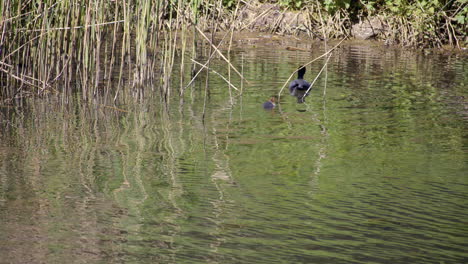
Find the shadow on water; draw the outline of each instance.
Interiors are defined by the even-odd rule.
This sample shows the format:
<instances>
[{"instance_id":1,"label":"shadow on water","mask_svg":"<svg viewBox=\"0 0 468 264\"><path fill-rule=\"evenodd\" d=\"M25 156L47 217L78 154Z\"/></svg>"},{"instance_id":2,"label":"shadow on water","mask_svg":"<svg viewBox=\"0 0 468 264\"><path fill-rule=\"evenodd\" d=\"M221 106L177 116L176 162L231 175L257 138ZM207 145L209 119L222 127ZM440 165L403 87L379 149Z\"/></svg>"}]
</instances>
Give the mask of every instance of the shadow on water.
<instances>
[{"instance_id":1,"label":"shadow on water","mask_svg":"<svg viewBox=\"0 0 468 264\"><path fill-rule=\"evenodd\" d=\"M214 74L209 79L209 96L205 97L205 74L186 90L182 101L176 94L164 105L160 96L147 96L112 107L98 101L83 103L78 95L67 104L51 99L29 99L22 109L7 106L1 108L0 159L0 254L6 263L58 263L66 261L92 263L115 262L164 263L368 263L460 263L467 259L468 179L466 175L466 101L464 71L467 61L465 57L436 55L430 56L405 50L348 44L336 51L329 61L326 78L320 77L304 103L297 105L297 98L285 95L272 111L263 111L262 103L278 90L294 69L317 56L320 52L289 51L260 45L255 48L237 47L232 50L232 62L237 66L242 65L247 79L242 96L230 95L229 86ZM322 69L323 62L310 65L308 72L311 77ZM212 67L226 77L227 67L213 60ZM179 85L178 73L174 71L172 85Z\"/></svg>"}]
</instances>

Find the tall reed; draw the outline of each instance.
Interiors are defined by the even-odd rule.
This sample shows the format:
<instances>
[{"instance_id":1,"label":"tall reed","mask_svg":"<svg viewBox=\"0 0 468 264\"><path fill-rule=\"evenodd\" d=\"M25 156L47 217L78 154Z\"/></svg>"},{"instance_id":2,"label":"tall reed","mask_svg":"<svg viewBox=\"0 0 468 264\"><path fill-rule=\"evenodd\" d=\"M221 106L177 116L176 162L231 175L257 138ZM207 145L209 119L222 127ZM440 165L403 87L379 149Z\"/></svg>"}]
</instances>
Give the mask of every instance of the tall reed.
<instances>
[{"instance_id":1,"label":"tall reed","mask_svg":"<svg viewBox=\"0 0 468 264\"><path fill-rule=\"evenodd\" d=\"M109 103L108 98L115 102L127 100L128 93L121 93L125 89L130 89L132 95L138 98L144 95L147 88L153 91L157 89L165 100L174 93L183 94L184 89L183 77L178 88L171 82L176 56L183 58L180 68L181 77L185 69L184 58L188 41L192 38L195 45L198 41L196 36L210 26L210 21L219 21L227 11L223 7L222 0L213 1L203 0L180 1L139 0L133 2L127 1L89 0L84 2L75 0L52 3L36 0L24 3L18 0L5 0L0 5L0 28L2 32L0 43L0 103L11 103L17 99L33 95L42 96L52 93L61 95L62 102L67 103L70 95L78 93L84 101L104 97L104 103ZM189 25L192 25L195 33L190 36ZM156 89L154 85L145 85L148 81L156 85ZM207 40L212 47L213 39ZM217 50L224 60L228 60Z\"/></svg>"}]
</instances>

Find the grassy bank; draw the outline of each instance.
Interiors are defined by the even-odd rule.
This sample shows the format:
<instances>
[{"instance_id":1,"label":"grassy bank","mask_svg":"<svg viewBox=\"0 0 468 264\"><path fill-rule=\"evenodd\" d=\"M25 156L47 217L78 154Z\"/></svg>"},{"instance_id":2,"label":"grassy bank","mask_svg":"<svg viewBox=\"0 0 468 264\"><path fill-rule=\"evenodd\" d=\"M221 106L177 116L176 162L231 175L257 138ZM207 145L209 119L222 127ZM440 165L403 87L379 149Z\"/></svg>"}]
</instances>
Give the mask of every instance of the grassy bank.
<instances>
[{"instance_id":1,"label":"grassy bank","mask_svg":"<svg viewBox=\"0 0 468 264\"><path fill-rule=\"evenodd\" d=\"M211 58L223 60L231 72L242 77L240 71L229 63L229 54L219 52L218 47L229 50L234 31L264 31L272 33L301 35L306 38L321 40L351 38L359 33L358 28L365 30L371 28L372 33L365 38L375 38L390 44L415 47L439 47L446 45L461 48L466 46L466 18L468 11L467 0L447 1L353 1L349 0L333 1L323 0L319 1L287 0L258 3L228 0L159 1L155 0L119 1L98 0L92 1L29 1L7 0L0 3L0 27L2 34L0 40L0 104L16 103L32 95L59 94L64 102L69 101L69 95L78 92L84 100L100 97L116 102L125 94L142 96L146 81L154 82L163 99L172 94L183 94L184 90L171 85L171 76L174 71L174 62L177 55L183 60L194 60L192 69L185 69L182 62L180 72L191 70L195 73L208 68ZM209 59L201 64L197 60L196 45L204 42L211 49ZM220 42L214 45L213 36L216 31L226 33Z\"/></svg>"}]
</instances>

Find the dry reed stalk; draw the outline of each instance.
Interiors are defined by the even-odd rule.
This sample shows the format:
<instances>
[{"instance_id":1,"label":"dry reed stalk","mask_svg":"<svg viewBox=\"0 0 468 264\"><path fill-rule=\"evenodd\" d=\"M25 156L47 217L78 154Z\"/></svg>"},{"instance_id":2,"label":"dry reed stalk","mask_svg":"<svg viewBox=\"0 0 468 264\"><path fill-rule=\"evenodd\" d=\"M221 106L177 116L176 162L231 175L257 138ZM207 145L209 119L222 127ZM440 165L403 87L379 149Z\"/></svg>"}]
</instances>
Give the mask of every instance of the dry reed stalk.
<instances>
[{"instance_id":1,"label":"dry reed stalk","mask_svg":"<svg viewBox=\"0 0 468 264\"><path fill-rule=\"evenodd\" d=\"M244 57L242 53L241 60L241 72L243 75L244 71ZM240 94L244 93L243 92L243 81L241 80Z\"/></svg>"},{"instance_id":2,"label":"dry reed stalk","mask_svg":"<svg viewBox=\"0 0 468 264\"><path fill-rule=\"evenodd\" d=\"M271 6L257 16L252 19L247 25L245 25L238 30L241 31L247 28L253 23L259 19L265 16L269 11L275 7L273 4L272 6Z\"/></svg>"},{"instance_id":3,"label":"dry reed stalk","mask_svg":"<svg viewBox=\"0 0 468 264\"><path fill-rule=\"evenodd\" d=\"M221 52L208 38L196 25L195 27L200 34L204 37L215 50L229 65L239 76L242 79L248 83L250 82L234 67L231 63Z\"/></svg>"},{"instance_id":4,"label":"dry reed stalk","mask_svg":"<svg viewBox=\"0 0 468 264\"><path fill-rule=\"evenodd\" d=\"M64 27L48 28L46 33L50 33L53 31L69 30L76 29L87 29L93 27L97 27L114 24L122 23L125 21L123 20L119 20L117 21L113 21L100 23L87 25L79 26L68 27ZM20 29L16 31L33 32L41 32L44 30L40 29L34 29L30 30L24 29Z\"/></svg>"},{"instance_id":5,"label":"dry reed stalk","mask_svg":"<svg viewBox=\"0 0 468 264\"><path fill-rule=\"evenodd\" d=\"M196 78L201 72L204 69L202 68L198 70L196 74L195 73L190 81L183 89L184 90L193 83L193 82ZM218 48L223 44L224 40L226 37L230 32L231 31L227 31L221 40L218 44L217 48ZM207 60L204 65L206 66L208 63L213 57L216 53L214 52L212 52ZM195 52L194 50L193 52ZM230 69L229 67L228 69Z\"/></svg>"},{"instance_id":6,"label":"dry reed stalk","mask_svg":"<svg viewBox=\"0 0 468 264\"><path fill-rule=\"evenodd\" d=\"M41 84L41 86L28 81L24 78L25 77L24 75L22 79L21 77L14 74L10 72L9 71L2 68L0 68L0 71L2 71L6 73L13 78L21 82L30 86L38 88L42 91L44 90L43 88L43 84L41 80L33 79L35 78L31 77L30 78L40 82Z\"/></svg>"},{"instance_id":7,"label":"dry reed stalk","mask_svg":"<svg viewBox=\"0 0 468 264\"><path fill-rule=\"evenodd\" d=\"M209 68L211 60L208 60L207 63L207 72L205 81L205 85L203 103L202 117L203 123L205 120L206 108L207 98L209 94L209 79L210 75L209 72ZM213 43L214 39L214 32L215 32L217 28L217 24L214 29L212 27L211 34L211 39L210 43ZM213 26L214 22L214 15L212 15L211 18L211 26ZM209 53L212 54L213 45L210 45L210 48Z\"/></svg>"},{"instance_id":8,"label":"dry reed stalk","mask_svg":"<svg viewBox=\"0 0 468 264\"><path fill-rule=\"evenodd\" d=\"M305 67L316 61L321 58L326 56L339 46L344 40L343 38L341 41L329 50L323 54L310 61L303 65L301 66ZM281 96L281 94L284 89L294 75L300 69L296 69L289 77L285 82L281 89L280 90L278 94L278 98L282 97Z\"/></svg>"},{"instance_id":9,"label":"dry reed stalk","mask_svg":"<svg viewBox=\"0 0 468 264\"><path fill-rule=\"evenodd\" d=\"M282 20L284 15L287 10L283 10L280 14L274 21L272 26L270 27L269 34L273 34L276 30L278 28L279 28L280 23ZM287 31L286 27L285 29L284 27L284 31Z\"/></svg>"},{"instance_id":10,"label":"dry reed stalk","mask_svg":"<svg viewBox=\"0 0 468 264\"><path fill-rule=\"evenodd\" d=\"M179 95L182 96L184 91L183 86L184 81L185 61L185 55L187 40L186 34L186 30L185 25L183 25L182 32L181 40L182 44L181 54L180 71L180 78L179 91Z\"/></svg>"},{"instance_id":11,"label":"dry reed stalk","mask_svg":"<svg viewBox=\"0 0 468 264\"><path fill-rule=\"evenodd\" d=\"M219 73L212 69L208 67L203 64L192 59L191 60L191 61L204 68L211 71L216 74L224 80L229 86L233 88L237 91L239 91L239 89L223 76Z\"/></svg>"},{"instance_id":12,"label":"dry reed stalk","mask_svg":"<svg viewBox=\"0 0 468 264\"><path fill-rule=\"evenodd\" d=\"M319 72L311 83L309 87L303 96L302 99L306 98L305 97L311 89L312 87L315 83L325 68L327 67L328 63L329 60L332 54L333 53L329 53L329 55L328 55L324 65L323 66Z\"/></svg>"},{"instance_id":13,"label":"dry reed stalk","mask_svg":"<svg viewBox=\"0 0 468 264\"><path fill-rule=\"evenodd\" d=\"M31 43L36 40L36 39L41 38L45 35L49 33L50 32L45 32L31 39L16 49L11 52L7 55L2 58L4 60L5 60L11 56L19 51L27 45Z\"/></svg>"},{"instance_id":14,"label":"dry reed stalk","mask_svg":"<svg viewBox=\"0 0 468 264\"><path fill-rule=\"evenodd\" d=\"M231 50L233 39L235 25L232 23L229 31L231 32L230 37L230 39L228 49L228 59L231 60ZM232 17L233 21L236 16L237 18L237 13L239 9L240 1L238 1L236 7L235 11ZM229 86L229 91L230 103L233 104L232 93L231 86ZM232 68L228 67L228 79L230 83L231 81L231 69ZM242 83L242 80L241 81Z\"/></svg>"},{"instance_id":15,"label":"dry reed stalk","mask_svg":"<svg viewBox=\"0 0 468 264\"><path fill-rule=\"evenodd\" d=\"M325 51L327 52L328 48L327 41L327 39L324 27L323 28L324 23L322 15L320 8L317 10L319 11L319 15L322 26L322 35L323 33ZM326 79L327 81L328 73L328 60L330 59L331 53L326 60L325 65L325 81ZM326 81L325 82L323 94L324 98L326 95L326 91L327 87L326 85ZM307 94L312 86L312 84L311 84L306 93L304 94ZM317 5L319 4L318 0L317 1ZM314 81L315 83L315 80ZM303 98L304 100L304 97Z\"/></svg>"}]
</instances>

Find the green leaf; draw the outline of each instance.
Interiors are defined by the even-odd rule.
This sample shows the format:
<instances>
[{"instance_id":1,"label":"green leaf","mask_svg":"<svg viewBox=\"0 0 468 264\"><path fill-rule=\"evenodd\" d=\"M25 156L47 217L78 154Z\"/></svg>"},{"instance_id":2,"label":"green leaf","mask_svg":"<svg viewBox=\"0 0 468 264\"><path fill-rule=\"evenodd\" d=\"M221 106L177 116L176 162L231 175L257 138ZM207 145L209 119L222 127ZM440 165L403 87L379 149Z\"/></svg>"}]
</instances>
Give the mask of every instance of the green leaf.
<instances>
[{"instance_id":1,"label":"green leaf","mask_svg":"<svg viewBox=\"0 0 468 264\"><path fill-rule=\"evenodd\" d=\"M457 22L457 23L461 24L465 24L465 21L466 17L464 15L460 14L454 17L456 18L454 18Z\"/></svg>"}]
</instances>

